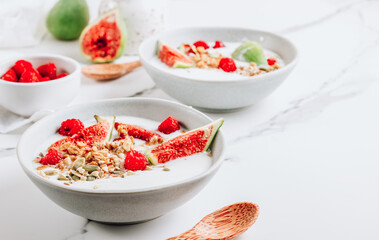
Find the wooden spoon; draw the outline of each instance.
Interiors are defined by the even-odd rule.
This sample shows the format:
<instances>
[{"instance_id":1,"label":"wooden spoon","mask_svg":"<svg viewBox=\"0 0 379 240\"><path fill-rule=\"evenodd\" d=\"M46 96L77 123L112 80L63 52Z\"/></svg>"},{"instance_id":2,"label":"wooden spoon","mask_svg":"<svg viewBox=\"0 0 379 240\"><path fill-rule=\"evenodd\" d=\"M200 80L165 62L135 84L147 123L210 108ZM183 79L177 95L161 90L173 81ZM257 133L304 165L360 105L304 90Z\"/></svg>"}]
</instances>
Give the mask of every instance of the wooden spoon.
<instances>
[{"instance_id":1,"label":"wooden spoon","mask_svg":"<svg viewBox=\"0 0 379 240\"><path fill-rule=\"evenodd\" d=\"M120 64L109 63L107 64L95 64L87 66L83 68L82 67L82 72L86 77L91 78L97 80L109 80L121 77L135 69L141 66L141 62L139 61L133 61L135 62L131 62Z\"/></svg>"},{"instance_id":2,"label":"wooden spoon","mask_svg":"<svg viewBox=\"0 0 379 240\"><path fill-rule=\"evenodd\" d=\"M259 208L256 204L248 202L241 202L224 207L206 216L190 230L178 236L167 239L168 240L229 240L234 239L238 236L244 232L253 225L257 218L259 213Z\"/></svg>"}]
</instances>

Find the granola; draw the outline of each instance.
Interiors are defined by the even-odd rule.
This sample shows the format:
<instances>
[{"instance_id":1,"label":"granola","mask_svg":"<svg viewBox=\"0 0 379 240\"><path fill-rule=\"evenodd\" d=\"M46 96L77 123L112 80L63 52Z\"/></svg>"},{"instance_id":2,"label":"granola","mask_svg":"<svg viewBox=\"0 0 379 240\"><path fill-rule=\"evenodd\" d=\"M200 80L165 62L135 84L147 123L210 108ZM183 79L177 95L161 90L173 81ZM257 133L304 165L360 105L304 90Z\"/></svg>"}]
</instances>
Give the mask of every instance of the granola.
<instances>
[{"instance_id":1,"label":"granola","mask_svg":"<svg viewBox=\"0 0 379 240\"><path fill-rule=\"evenodd\" d=\"M134 149L134 141L132 136L131 137L112 142L98 143L91 147L81 143L77 143L67 142L55 148L63 153L63 160L56 165L52 167L60 171L55 172L52 170L44 171L48 166L44 165L37 167L38 172L41 176L45 177L54 175L58 175L58 180L65 181L73 181L77 180L86 181L92 181L96 179L107 178L113 176L119 176L126 172L122 165L122 161L125 157L125 153Z\"/></svg>"},{"instance_id":2,"label":"granola","mask_svg":"<svg viewBox=\"0 0 379 240\"><path fill-rule=\"evenodd\" d=\"M206 80L212 75L207 71L218 72L215 76L235 77L237 75L248 77L259 75L278 70L284 66L284 61L276 54L268 50L264 49L256 42L251 41L237 42L228 42L224 44L220 41L210 42L198 41L193 44L182 43L177 49L164 44L159 41L159 45L162 50L158 52L157 59L171 68L176 68L175 71L180 74L187 74L192 73L199 78ZM223 72L228 74L219 75ZM201 70L203 75L200 74Z\"/></svg>"},{"instance_id":3,"label":"granola","mask_svg":"<svg viewBox=\"0 0 379 240\"><path fill-rule=\"evenodd\" d=\"M208 69L217 69L219 66L220 60L226 57L221 54L216 52L211 52L204 49L201 45L200 47L193 47L190 56L191 59L194 63L197 68ZM244 76L253 76L258 75L276 70L282 67L275 61L274 65L269 65L263 68L258 66L255 62L250 62L247 66L245 65L237 67L236 72Z\"/></svg>"}]
</instances>

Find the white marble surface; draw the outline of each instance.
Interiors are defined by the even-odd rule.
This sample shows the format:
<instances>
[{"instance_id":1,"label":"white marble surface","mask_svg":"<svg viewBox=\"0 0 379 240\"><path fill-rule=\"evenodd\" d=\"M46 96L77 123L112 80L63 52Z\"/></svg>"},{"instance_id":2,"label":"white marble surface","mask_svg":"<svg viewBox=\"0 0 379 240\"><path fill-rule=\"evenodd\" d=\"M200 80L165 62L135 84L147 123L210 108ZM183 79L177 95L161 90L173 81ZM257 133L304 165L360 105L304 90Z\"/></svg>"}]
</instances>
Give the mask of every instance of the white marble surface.
<instances>
[{"instance_id":1,"label":"white marble surface","mask_svg":"<svg viewBox=\"0 0 379 240\"><path fill-rule=\"evenodd\" d=\"M299 64L284 84L270 96L257 105L239 112L209 115L214 118L225 117L223 129L229 145L225 162L215 177L205 189L189 202L164 216L146 223L129 226L109 226L87 221L58 207L43 195L23 173L17 161L14 150L9 149L25 128L0 136L0 142L4 143L0 152L1 167L0 172L0 239L92 239L164 239L178 234L190 228L205 215L225 205L241 201L257 202L261 208L261 214L254 226L238 239L378 239L379 193L377 189L379 178L379 153L377 145L379 138L379 112L376 105L379 101L379 73L378 69L379 39L379 1L360 0L302 1L298 0L242 1L191 1L169 1L168 7L167 27L214 25L242 26L278 32L293 40L300 52ZM156 87L143 69L139 69L127 76L112 82L100 83L85 78L80 93L73 104L106 98L139 96L172 99ZM0 57L38 52L63 54L83 62L78 50L78 42L58 42L47 35L37 47L18 49L0 49ZM212 7L216 4L220 5L216 10ZM254 14L249 13L254 8Z\"/></svg>"}]
</instances>

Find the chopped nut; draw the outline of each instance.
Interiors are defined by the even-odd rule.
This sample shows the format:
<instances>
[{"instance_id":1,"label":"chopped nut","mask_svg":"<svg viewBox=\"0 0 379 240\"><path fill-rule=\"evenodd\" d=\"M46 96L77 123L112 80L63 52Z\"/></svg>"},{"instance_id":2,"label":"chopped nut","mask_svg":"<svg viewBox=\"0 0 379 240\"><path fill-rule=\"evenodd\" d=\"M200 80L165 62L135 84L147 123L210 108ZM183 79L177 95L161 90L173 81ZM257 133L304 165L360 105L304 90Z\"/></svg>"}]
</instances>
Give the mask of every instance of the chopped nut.
<instances>
[{"instance_id":1,"label":"chopped nut","mask_svg":"<svg viewBox=\"0 0 379 240\"><path fill-rule=\"evenodd\" d=\"M202 61L198 61L196 64L197 67L200 68L205 68L206 67L206 63L205 62L201 60Z\"/></svg>"},{"instance_id":2,"label":"chopped nut","mask_svg":"<svg viewBox=\"0 0 379 240\"><path fill-rule=\"evenodd\" d=\"M48 168L48 166L44 165L40 166L35 169L39 170L42 170Z\"/></svg>"},{"instance_id":3,"label":"chopped nut","mask_svg":"<svg viewBox=\"0 0 379 240\"><path fill-rule=\"evenodd\" d=\"M75 176L79 178L83 176L78 172L72 169L72 170L69 171L69 174L71 174L73 179L76 180L74 178Z\"/></svg>"},{"instance_id":4,"label":"chopped nut","mask_svg":"<svg viewBox=\"0 0 379 240\"><path fill-rule=\"evenodd\" d=\"M46 178L48 178L44 172L42 171L38 171L38 174L43 177Z\"/></svg>"},{"instance_id":5,"label":"chopped nut","mask_svg":"<svg viewBox=\"0 0 379 240\"><path fill-rule=\"evenodd\" d=\"M71 164L71 159L69 156L67 157L62 161L64 165L68 166L69 165Z\"/></svg>"},{"instance_id":6,"label":"chopped nut","mask_svg":"<svg viewBox=\"0 0 379 240\"><path fill-rule=\"evenodd\" d=\"M99 177L99 171L94 171L89 175L95 177L97 177L95 178Z\"/></svg>"},{"instance_id":7,"label":"chopped nut","mask_svg":"<svg viewBox=\"0 0 379 240\"><path fill-rule=\"evenodd\" d=\"M85 176L89 174L88 173L83 167L80 167L75 170L80 173L80 174Z\"/></svg>"},{"instance_id":8,"label":"chopped nut","mask_svg":"<svg viewBox=\"0 0 379 240\"><path fill-rule=\"evenodd\" d=\"M103 163L100 167L104 172L108 172L108 166L104 164Z\"/></svg>"},{"instance_id":9,"label":"chopped nut","mask_svg":"<svg viewBox=\"0 0 379 240\"><path fill-rule=\"evenodd\" d=\"M203 46L200 46L196 48L197 52L199 53L203 53L205 50Z\"/></svg>"}]
</instances>

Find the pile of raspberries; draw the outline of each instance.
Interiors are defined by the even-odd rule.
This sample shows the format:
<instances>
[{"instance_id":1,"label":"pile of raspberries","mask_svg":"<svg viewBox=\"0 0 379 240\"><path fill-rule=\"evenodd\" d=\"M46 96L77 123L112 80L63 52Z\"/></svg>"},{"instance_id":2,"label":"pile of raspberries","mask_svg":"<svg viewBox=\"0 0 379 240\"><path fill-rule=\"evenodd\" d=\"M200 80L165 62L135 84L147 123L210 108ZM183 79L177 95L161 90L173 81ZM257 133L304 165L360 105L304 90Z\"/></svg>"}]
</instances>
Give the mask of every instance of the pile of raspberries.
<instances>
[{"instance_id":1,"label":"pile of raspberries","mask_svg":"<svg viewBox=\"0 0 379 240\"><path fill-rule=\"evenodd\" d=\"M31 83L38 82L43 82L52 80L64 77L68 75L67 73L63 72L57 75L57 69L54 63L50 62L42 65L35 69L31 63L25 60L19 60L0 78L3 80L13 82Z\"/></svg>"}]
</instances>

